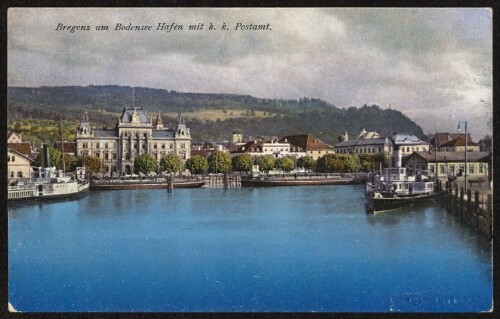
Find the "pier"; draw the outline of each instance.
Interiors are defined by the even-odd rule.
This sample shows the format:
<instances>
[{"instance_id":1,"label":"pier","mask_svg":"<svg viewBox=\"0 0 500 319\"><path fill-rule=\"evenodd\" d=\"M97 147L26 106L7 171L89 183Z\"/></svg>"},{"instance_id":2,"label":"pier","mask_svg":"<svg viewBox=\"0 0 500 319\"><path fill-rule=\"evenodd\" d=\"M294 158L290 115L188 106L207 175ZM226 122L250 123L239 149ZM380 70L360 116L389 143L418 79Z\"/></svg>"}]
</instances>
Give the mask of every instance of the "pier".
<instances>
[{"instance_id":1,"label":"pier","mask_svg":"<svg viewBox=\"0 0 500 319\"><path fill-rule=\"evenodd\" d=\"M446 194L444 200L444 204L448 213L467 224L473 229L484 235L489 239L493 238L492 220L493 214L493 197L492 192L485 189L479 189L473 190L469 187L466 194L463 186L456 182L446 182Z\"/></svg>"},{"instance_id":2,"label":"pier","mask_svg":"<svg viewBox=\"0 0 500 319\"><path fill-rule=\"evenodd\" d=\"M207 176L203 176L203 181L205 181L205 185L206 187L215 188L226 188L241 187L241 176L239 175L227 174L211 174Z\"/></svg>"}]
</instances>

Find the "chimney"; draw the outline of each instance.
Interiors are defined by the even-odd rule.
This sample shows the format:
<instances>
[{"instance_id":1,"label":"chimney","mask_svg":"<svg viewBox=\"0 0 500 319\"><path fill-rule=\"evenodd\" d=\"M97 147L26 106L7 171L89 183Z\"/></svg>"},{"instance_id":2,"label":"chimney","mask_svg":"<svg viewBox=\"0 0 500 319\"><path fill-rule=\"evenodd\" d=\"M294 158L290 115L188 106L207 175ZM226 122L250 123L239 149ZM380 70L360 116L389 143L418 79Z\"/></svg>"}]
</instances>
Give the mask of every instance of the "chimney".
<instances>
[{"instance_id":1,"label":"chimney","mask_svg":"<svg viewBox=\"0 0 500 319\"><path fill-rule=\"evenodd\" d=\"M50 167L50 158L48 146L47 144L43 144L44 160L45 167Z\"/></svg>"}]
</instances>

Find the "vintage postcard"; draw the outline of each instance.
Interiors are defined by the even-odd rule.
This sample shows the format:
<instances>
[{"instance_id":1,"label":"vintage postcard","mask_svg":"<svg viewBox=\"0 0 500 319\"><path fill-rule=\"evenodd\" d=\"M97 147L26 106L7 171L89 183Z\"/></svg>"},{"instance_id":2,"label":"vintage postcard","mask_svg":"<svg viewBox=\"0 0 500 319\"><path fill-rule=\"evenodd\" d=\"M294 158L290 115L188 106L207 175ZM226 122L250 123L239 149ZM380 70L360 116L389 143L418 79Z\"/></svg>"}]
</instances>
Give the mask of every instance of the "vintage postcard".
<instances>
[{"instance_id":1,"label":"vintage postcard","mask_svg":"<svg viewBox=\"0 0 500 319\"><path fill-rule=\"evenodd\" d=\"M132 312L245 313L249 312L350 313L480 313L493 311L492 143L493 127L493 24L492 8L48 8L10 7L7 12L7 129L8 299L10 312Z\"/></svg>"}]
</instances>

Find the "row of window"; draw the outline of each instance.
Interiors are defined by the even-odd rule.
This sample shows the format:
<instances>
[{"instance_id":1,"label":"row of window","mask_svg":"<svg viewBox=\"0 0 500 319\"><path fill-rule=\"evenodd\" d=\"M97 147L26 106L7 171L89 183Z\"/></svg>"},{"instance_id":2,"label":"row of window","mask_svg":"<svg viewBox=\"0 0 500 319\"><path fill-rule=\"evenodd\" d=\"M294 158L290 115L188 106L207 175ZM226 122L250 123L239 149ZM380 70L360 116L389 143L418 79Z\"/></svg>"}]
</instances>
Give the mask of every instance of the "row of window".
<instances>
[{"instance_id":1,"label":"row of window","mask_svg":"<svg viewBox=\"0 0 500 319\"><path fill-rule=\"evenodd\" d=\"M24 177L23 176L23 172L22 171L18 171L17 173L17 177L20 178ZM15 172L13 171L10 172L10 177L13 178L15 177Z\"/></svg>"},{"instance_id":2,"label":"row of window","mask_svg":"<svg viewBox=\"0 0 500 319\"><path fill-rule=\"evenodd\" d=\"M367 148L354 148L354 153L369 153L367 154L374 153L381 153L382 151L382 147L369 147ZM349 153L353 150L352 149L342 148L341 149L337 149L338 152L342 154Z\"/></svg>"},{"instance_id":3,"label":"row of window","mask_svg":"<svg viewBox=\"0 0 500 319\"><path fill-rule=\"evenodd\" d=\"M105 149L114 148L114 143L112 142L106 142L102 143L100 142L96 142L95 144L95 148L99 149L101 147ZM85 149L90 147L90 148L94 147L92 142L82 142L81 144L81 148ZM186 143L181 143L180 146L181 150L186 148ZM171 150L172 149L174 148L174 144L169 142L168 146ZM152 148L156 149L159 147L158 143L154 143ZM160 148L165 149L166 148L166 144L162 143ZM133 145L136 150L138 147L138 143L134 143ZM145 149L146 144L140 144L143 150L144 149ZM131 144L127 144L128 146Z\"/></svg>"},{"instance_id":4,"label":"row of window","mask_svg":"<svg viewBox=\"0 0 500 319\"><path fill-rule=\"evenodd\" d=\"M448 165L448 172L445 164L440 164L439 167L439 174L448 174L455 175L456 171L456 166L457 165L453 164ZM469 164L468 173L469 174L475 174L475 165L473 164ZM483 165L479 165L479 173L481 174L485 173L485 169ZM431 164L430 166L429 164L429 170L434 173L435 169L435 165ZM464 164L459 164L459 171L464 171Z\"/></svg>"},{"instance_id":5,"label":"row of window","mask_svg":"<svg viewBox=\"0 0 500 319\"><path fill-rule=\"evenodd\" d=\"M114 148L114 143L112 142L106 142L102 143L100 142L96 142L95 147L96 148L102 148L106 149L110 148ZM81 148L89 148L89 145L91 149L93 147L93 143L91 142L82 142L81 144Z\"/></svg>"},{"instance_id":6,"label":"row of window","mask_svg":"<svg viewBox=\"0 0 500 319\"><path fill-rule=\"evenodd\" d=\"M124 132L122 135L124 137L133 137L134 135L133 133ZM135 133L135 136L136 138L140 138L141 134L140 136L141 133ZM142 133L143 137L146 138L148 137L148 133L144 132L146 133Z\"/></svg>"},{"instance_id":7,"label":"row of window","mask_svg":"<svg viewBox=\"0 0 500 319\"><path fill-rule=\"evenodd\" d=\"M8 156L7 159L8 162L15 162L15 157L13 154L12 156Z\"/></svg>"},{"instance_id":8,"label":"row of window","mask_svg":"<svg viewBox=\"0 0 500 319\"><path fill-rule=\"evenodd\" d=\"M20 198L33 196L33 191L31 190L26 190L22 191L18 191L7 194L10 196L8 197L9 199L14 198Z\"/></svg>"},{"instance_id":9,"label":"row of window","mask_svg":"<svg viewBox=\"0 0 500 319\"><path fill-rule=\"evenodd\" d=\"M416 152L420 151L424 151L429 150L425 148L427 147L420 147L416 146L418 147L401 147L401 151L404 153L412 153L416 151Z\"/></svg>"}]
</instances>

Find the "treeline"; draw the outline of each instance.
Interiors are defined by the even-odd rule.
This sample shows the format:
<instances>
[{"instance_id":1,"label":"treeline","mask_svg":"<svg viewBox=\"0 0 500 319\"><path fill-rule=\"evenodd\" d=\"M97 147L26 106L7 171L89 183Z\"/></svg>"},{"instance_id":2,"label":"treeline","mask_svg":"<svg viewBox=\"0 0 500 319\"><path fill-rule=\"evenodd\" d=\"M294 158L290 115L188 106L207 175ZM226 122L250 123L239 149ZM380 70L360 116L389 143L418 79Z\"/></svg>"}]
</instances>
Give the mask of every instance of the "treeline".
<instances>
[{"instance_id":1,"label":"treeline","mask_svg":"<svg viewBox=\"0 0 500 319\"><path fill-rule=\"evenodd\" d=\"M60 112L68 109L77 109L81 112L82 108L100 109L109 112L120 112L123 107L142 106L152 111L173 112L186 112L204 109L252 109L271 112L288 113L316 109L330 109L336 107L322 100L306 97L296 100L258 98L247 95L224 94L188 93L178 92L171 90L136 87L108 85L110 86L89 86L39 87L35 88L13 87L8 87L8 104L13 107L20 106L31 109L48 108Z\"/></svg>"},{"instance_id":2,"label":"treeline","mask_svg":"<svg viewBox=\"0 0 500 319\"><path fill-rule=\"evenodd\" d=\"M361 107L338 108L320 99L302 98L297 100L265 99L244 95L224 94L184 93L160 89L144 88L134 88L134 95L130 86L68 86L66 87L45 87L31 88L9 87L7 93L8 118L10 123L20 119L47 119L58 120L61 115L68 121L80 119L84 109L88 111L92 123L97 127L114 127L120 113L124 107L141 106L152 116L157 112L168 113L175 112L180 113L201 110L227 110L240 109L246 111L247 116L214 121L193 119L188 122L194 141L222 141L230 139L230 134L235 130L243 131L245 138L263 136L280 136L291 134L311 133L328 144L336 145L339 135L347 131L351 138L356 137L362 129L373 131L385 136L395 132L413 133L422 139L424 133L419 126L399 111L388 109L383 109L376 105L365 105ZM273 114L269 117L257 117L252 115L252 111L261 111ZM164 123L175 123L175 119L165 118Z\"/></svg>"},{"instance_id":3,"label":"treeline","mask_svg":"<svg viewBox=\"0 0 500 319\"><path fill-rule=\"evenodd\" d=\"M215 141L229 140L231 132L238 130L243 131L245 138L264 136L275 136L279 137L287 135L310 133L332 146L338 143L338 137L347 130L350 139L356 138L362 130L375 131L384 136L388 136L392 133L397 132L411 133L421 138L424 134L420 126L409 119L400 112L395 110L382 109L376 105L370 106L366 105L360 108L339 109L335 108L328 111L320 110L314 110L285 115L278 114L267 118L233 118L214 122L195 120L189 122L193 138L198 141L208 140Z\"/></svg>"}]
</instances>

